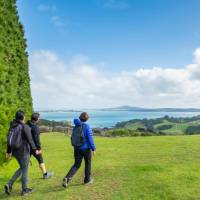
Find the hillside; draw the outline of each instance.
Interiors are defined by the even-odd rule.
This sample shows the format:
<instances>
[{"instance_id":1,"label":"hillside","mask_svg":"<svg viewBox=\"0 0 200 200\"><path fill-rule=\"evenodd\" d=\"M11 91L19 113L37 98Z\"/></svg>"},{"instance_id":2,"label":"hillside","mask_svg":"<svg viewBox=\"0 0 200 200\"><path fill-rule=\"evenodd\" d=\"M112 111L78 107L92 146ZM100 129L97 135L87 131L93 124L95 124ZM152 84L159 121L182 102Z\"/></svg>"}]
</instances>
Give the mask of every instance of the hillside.
<instances>
[{"instance_id":1,"label":"hillside","mask_svg":"<svg viewBox=\"0 0 200 200\"><path fill-rule=\"evenodd\" d=\"M198 108L145 108L129 106L118 106L120 107L108 108L101 109L99 110L108 111L124 111L141 112L200 112L200 109Z\"/></svg>"},{"instance_id":2,"label":"hillside","mask_svg":"<svg viewBox=\"0 0 200 200\"><path fill-rule=\"evenodd\" d=\"M26 40L24 37L24 30L22 24L20 23L15 0L0 0L0 164L3 162L5 146L5 140L8 129L9 124L13 117L17 109L21 109L26 112L27 117L32 111L32 101L30 87L30 80L28 72L28 54L26 51Z\"/></svg>"},{"instance_id":3,"label":"hillside","mask_svg":"<svg viewBox=\"0 0 200 200\"><path fill-rule=\"evenodd\" d=\"M154 119L135 119L123 122L120 122L116 124L115 128L119 129L127 129L134 130L142 132L148 131L156 133L171 135L188 134L196 134L200 133L200 116L191 117L185 118L177 118L165 116L166 117Z\"/></svg>"},{"instance_id":4,"label":"hillside","mask_svg":"<svg viewBox=\"0 0 200 200\"><path fill-rule=\"evenodd\" d=\"M42 138L44 157L48 169L54 171L55 176L49 180L42 180L39 168L36 160L32 158L32 164L29 171L29 185L36 191L25 199L38 200L43 199L54 200L56 199L61 200L65 199L72 200L94 200L149 200L200 200L200 194L199 185L200 179L200 136L191 136L141 137L111 138L95 137L95 141L97 146L97 155L93 160L92 172L94 179L94 184L89 186L82 185L84 168L84 164L72 181L67 189L61 188L61 182L63 177L73 162L73 158L72 147L70 143L70 138L61 134L43 134ZM13 159L5 168L0 168L0 185L3 186L16 168L16 163ZM21 183L17 182L14 187L12 194L8 200L20 200ZM0 192L0 199L4 200L8 199L1 189Z\"/></svg>"}]
</instances>

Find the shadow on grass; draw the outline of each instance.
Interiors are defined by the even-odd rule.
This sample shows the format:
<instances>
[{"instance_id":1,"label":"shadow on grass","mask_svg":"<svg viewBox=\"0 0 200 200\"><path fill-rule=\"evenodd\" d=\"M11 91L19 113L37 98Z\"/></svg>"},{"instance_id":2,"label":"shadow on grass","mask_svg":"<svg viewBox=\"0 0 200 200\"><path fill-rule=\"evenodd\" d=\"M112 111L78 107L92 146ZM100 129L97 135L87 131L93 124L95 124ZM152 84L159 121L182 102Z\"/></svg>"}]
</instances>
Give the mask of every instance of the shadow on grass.
<instances>
[{"instance_id":1,"label":"shadow on grass","mask_svg":"<svg viewBox=\"0 0 200 200\"><path fill-rule=\"evenodd\" d=\"M40 191L40 192L45 193L60 192L66 191L67 189L71 187L78 187L84 185L81 183L75 183L73 184L69 184L67 187L67 188L65 188L61 185L58 185L50 187L42 188Z\"/></svg>"},{"instance_id":2,"label":"shadow on grass","mask_svg":"<svg viewBox=\"0 0 200 200\"><path fill-rule=\"evenodd\" d=\"M70 184L66 187L68 188L69 187L74 187L83 186L85 184L81 183L75 183L74 184Z\"/></svg>"},{"instance_id":3,"label":"shadow on grass","mask_svg":"<svg viewBox=\"0 0 200 200\"><path fill-rule=\"evenodd\" d=\"M14 199L21 196L21 195L20 191L14 191L10 194L12 195L9 195L5 194L4 189L5 188L1 188L0 197L1 200L5 200L3 199L8 200L9 198L13 198L11 199L15 198Z\"/></svg>"}]
</instances>

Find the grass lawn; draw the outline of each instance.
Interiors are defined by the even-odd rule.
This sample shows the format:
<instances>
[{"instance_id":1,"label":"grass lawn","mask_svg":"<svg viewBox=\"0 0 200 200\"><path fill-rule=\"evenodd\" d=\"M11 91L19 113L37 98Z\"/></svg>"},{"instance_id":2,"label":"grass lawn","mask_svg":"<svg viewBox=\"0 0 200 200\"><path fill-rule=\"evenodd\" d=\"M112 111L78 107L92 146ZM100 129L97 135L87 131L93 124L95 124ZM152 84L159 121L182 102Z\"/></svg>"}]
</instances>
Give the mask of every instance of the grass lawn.
<instances>
[{"instance_id":1,"label":"grass lawn","mask_svg":"<svg viewBox=\"0 0 200 200\"><path fill-rule=\"evenodd\" d=\"M44 158L48 169L54 171L55 175L52 179L48 180L41 179L41 174L36 161L32 157L32 164L29 171L29 186L36 191L23 199L39 200L96 200L100 199L117 200L121 199L128 200L200 200L200 136L167 136L120 138L110 138L96 137L95 140L97 147L97 155L93 160L92 172L94 179L94 185L86 186L82 185L84 166L77 173L67 189L61 188L61 182L63 177L67 172L73 162L72 145L71 147L69 137L60 134L43 134L41 139L43 144ZM22 199L20 196L21 186L19 181L15 184L11 196L6 196L3 191L3 186L17 167L15 160L13 160L5 167L0 169L0 199L8 199L13 200Z\"/></svg>"}]
</instances>

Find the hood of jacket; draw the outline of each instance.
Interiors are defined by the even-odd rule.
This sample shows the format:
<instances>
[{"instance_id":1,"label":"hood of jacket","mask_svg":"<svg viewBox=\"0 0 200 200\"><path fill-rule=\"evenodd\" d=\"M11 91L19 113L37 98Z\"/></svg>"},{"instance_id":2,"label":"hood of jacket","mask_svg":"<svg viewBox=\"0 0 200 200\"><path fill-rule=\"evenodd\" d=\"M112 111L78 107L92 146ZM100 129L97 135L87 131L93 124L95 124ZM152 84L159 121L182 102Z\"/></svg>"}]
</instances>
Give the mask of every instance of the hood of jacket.
<instances>
[{"instance_id":1,"label":"hood of jacket","mask_svg":"<svg viewBox=\"0 0 200 200\"><path fill-rule=\"evenodd\" d=\"M17 127L19 124L22 124L22 122L18 121L15 119L10 123L10 127L13 128Z\"/></svg>"},{"instance_id":2,"label":"hood of jacket","mask_svg":"<svg viewBox=\"0 0 200 200\"><path fill-rule=\"evenodd\" d=\"M74 125L76 126L80 126L82 122L81 123L80 119L76 118L75 120L74 118Z\"/></svg>"},{"instance_id":3,"label":"hood of jacket","mask_svg":"<svg viewBox=\"0 0 200 200\"><path fill-rule=\"evenodd\" d=\"M28 120L27 123L27 125L32 126L34 126L36 124L34 123L30 120Z\"/></svg>"}]
</instances>

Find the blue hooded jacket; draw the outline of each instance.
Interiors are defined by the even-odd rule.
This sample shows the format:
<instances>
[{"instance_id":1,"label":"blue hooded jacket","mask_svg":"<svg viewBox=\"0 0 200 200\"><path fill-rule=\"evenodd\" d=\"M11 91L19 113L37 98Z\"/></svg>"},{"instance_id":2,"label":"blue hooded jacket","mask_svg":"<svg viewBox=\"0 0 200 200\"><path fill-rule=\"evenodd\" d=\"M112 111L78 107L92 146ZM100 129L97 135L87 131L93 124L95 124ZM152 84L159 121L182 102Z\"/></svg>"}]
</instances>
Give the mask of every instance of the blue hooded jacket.
<instances>
[{"instance_id":1,"label":"blue hooded jacket","mask_svg":"<svg viewBox=\"0 0 200 200\"><path fill-rule=\"evenodd\" d=\"M80 147L79 147L81 150L90 149L93 151L97 150L96 149L93 138L92 131L91 127L86 123L80 121L80 119L74 119L74 125L76 126L80 126L82 123L83 127L84 139L84 144Z\"/></svg>"}]
</instances>

